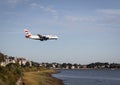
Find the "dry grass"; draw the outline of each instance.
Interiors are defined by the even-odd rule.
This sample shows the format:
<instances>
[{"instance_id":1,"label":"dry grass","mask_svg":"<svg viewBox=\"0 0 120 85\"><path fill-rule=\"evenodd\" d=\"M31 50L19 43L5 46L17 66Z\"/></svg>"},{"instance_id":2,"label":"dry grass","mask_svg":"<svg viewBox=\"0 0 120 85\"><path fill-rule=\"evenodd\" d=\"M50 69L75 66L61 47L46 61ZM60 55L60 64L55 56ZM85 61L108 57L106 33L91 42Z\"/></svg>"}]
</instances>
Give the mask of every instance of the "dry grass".
<instances>
[{"instance_id":1,"label":"dry grass","mask_svg":"<svg viewBox=\"0 0 120 85\"><path fill-rule=\"evenodd\" d=\"M51 76L52 73L56 73L55 72L54 70L43 70L45 71L33 72L25 72L23 78L23 82L24 80L25 85L63 85L62 81L55 78Z\"/></svg>"}]
</instances>

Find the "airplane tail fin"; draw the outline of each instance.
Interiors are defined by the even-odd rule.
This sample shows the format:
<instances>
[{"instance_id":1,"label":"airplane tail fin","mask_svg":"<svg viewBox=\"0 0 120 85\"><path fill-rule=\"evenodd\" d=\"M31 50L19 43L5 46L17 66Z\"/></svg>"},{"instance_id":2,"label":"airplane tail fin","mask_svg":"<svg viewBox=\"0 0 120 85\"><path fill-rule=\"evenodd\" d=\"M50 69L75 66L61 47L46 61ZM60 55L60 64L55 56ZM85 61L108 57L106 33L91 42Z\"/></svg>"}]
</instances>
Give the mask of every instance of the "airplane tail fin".
<instances>
[{"instance_id":1,"label":"airplane tail fin","mask_svg":"<svg viewBox=\"0 0 120 85\"><path fill-rule=\"evenodd\" d=\"M30 37L32 34L28 31L30 30L24 29L25 34L26 32L26 37Z\"/></svg>"}]
</instances>

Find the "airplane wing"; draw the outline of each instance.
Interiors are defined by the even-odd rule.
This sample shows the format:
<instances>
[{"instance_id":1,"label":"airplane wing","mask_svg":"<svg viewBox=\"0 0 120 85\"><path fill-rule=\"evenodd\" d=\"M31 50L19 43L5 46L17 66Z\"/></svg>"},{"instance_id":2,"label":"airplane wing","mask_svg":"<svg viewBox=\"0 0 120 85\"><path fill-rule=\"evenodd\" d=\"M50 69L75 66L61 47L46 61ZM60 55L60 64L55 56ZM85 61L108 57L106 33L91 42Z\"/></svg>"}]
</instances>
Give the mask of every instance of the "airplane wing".
<instances>
[{"instance_id":1,"label":"airplane wing","mask_svg":"<svg viewBox=\"0 0 120 85\"><path fill-rule=\"evenodd\" d=\"M50 39L49 38L45 36L38 34L37 34L39 37L41 41L46 40Z\"/></svg>"}]
</instances>

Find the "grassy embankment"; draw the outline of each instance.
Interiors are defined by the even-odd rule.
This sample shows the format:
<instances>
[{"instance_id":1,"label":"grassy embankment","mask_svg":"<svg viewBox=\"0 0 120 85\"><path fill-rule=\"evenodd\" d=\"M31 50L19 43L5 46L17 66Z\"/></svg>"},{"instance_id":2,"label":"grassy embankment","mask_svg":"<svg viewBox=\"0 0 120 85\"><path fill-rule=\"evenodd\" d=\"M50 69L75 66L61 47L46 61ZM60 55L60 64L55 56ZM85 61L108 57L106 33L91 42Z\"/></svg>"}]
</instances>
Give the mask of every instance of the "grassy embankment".
<instances>
[{"instance_id":1,"label":"grassy embankment","mask_svg":"<svg viewBox=\"0 0 120 85\"><path fill-rule=\"evenodd\" d=\"M56 73L56 71L54 70L41 70L43 71L29 72L24 72L23 80L25 85L63 85L62 81L51 76L51 74Z\"/></svg>"}]
</instances>

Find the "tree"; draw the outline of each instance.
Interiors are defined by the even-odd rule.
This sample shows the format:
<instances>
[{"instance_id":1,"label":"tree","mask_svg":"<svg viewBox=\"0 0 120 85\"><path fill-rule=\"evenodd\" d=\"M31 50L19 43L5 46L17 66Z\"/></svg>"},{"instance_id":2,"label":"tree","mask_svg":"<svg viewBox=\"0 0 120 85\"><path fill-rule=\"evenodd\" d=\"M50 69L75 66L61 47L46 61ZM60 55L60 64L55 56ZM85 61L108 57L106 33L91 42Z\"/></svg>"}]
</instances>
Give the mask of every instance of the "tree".
<instances>
[{"instance_id":1,"label":"tree","mask_svg":"<svg viewBox=\"0 0 120 85\"><path fill-rule=\"evenodd\" d=\"M110 68L120 68L120 64L115 63L111 63L113 64L110 64Z\"/></svg>"},{"instance_id":2,"label":"tree","mask_svg":"<svg viewBox=\"0 0 120 85\"><path fill-rule=\"evenodd\" d=\"M5 55L2 53L0 53L0 62L6 61L5 60Z\"/></svg>"},{"instance_id":3,"label":"tree","mask_svg":"<svg viewBox=\"0 0 120 85\"><path fill-rule=\"evenodd\" d=\"M67 65L70 70L72 68L72 64L70 63L67 64Z\"/></svg>"},{"instance_id":4,"label":"tree","mask_svg":"<svg viewBox=\"0 0 120 85\"><path fill-rule=\"evenodd\" d=\"M95 64L93 63L89 64L88 63L87 68L94 68L95 66Z\"/></svg>"},{"instance_id":5,"label":"tree","mask_svg":"<svg viewBox=\"0 0 120 85\"><path fill-rule=\"evenodd\" d=\"M78 68L78 64L77 64L72 65L76 67L74 68Z\"/></svg>"},{"instance_id":6,"label":"tree","mask_svg":"<svg viewBox=\"0 0 120 85\"><path fill-rule=\"evenodd\" d=\"M26 62L25 66L28 67L30 67L30 63L28 62Z\"/></svg>"},{"instance_id":7,"label":"tree","mask_svg":"<svg viewBox=\"0 0 120 85\"><path fill-rule=\"evenodd\" d=\"M61 66L62 68L66 68L67 66L66 62L65 64L64 62Z\"/></svg>"}]
</instances>

